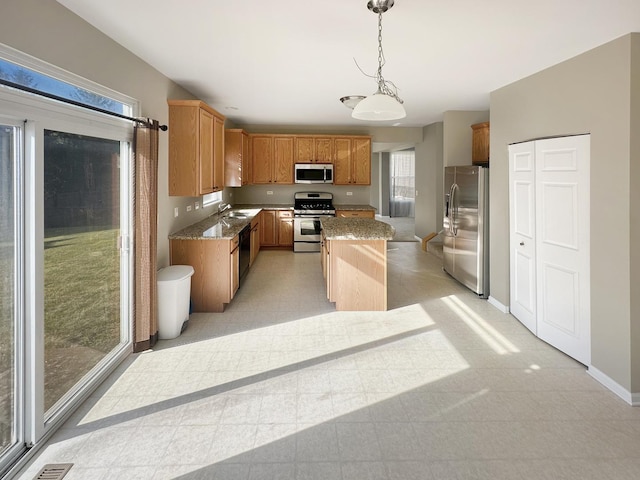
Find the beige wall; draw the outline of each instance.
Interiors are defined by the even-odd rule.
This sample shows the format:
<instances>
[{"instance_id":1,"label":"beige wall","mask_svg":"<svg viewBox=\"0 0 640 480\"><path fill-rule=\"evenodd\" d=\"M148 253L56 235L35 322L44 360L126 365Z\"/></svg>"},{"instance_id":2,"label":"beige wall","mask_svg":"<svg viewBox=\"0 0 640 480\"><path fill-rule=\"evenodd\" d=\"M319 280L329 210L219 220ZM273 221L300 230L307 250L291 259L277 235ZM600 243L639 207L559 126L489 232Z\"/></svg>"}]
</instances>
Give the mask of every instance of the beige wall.
<instances>
[{"instance_id":1,"label":"beige wall","mask_svg":"<svg viewBox=\"0 0 640 480\"><path fill-rule=\"evenodd\" d=\"M631 310L630 314L631 322L631 361L632 369L631 392L640 392L640 336L640 251L638 247L640 243L640 34L632 35L631 48L631 90L630 155L631 170L629 178L630 184L630 202L631 210L630 215L631 235L630 239L631 251L631 267L630 286Z\"/></svg>"},{"instance_id":2,"label":"beige wall","mask_svg":"<svg viewBox=\"0 0 640 480\"><path fill-rule=\"evenodd\" d=\"M443 156L444 166L451 166L472 165L472 132L471 125L488 121L489 119L489 111L446 111L443 116Z\"/></svg>"},{"instance_id":3,"label":"beige wall","mask_svg":"<svg viewBox=\"0 0 640 480\"><path fill-rule=\"evenodd\" d=\"M416 188L415 219L415 235L422 238L431 233L436 233L441 230L442 220L442 203L443 175L443 122L439 122L426 126L423 130L423 142L415 146L415 184Z\"/></svg>"},{"instance_id":4,"label":"beige wall","mask_svg":"<svg viewBox=\"0 0 640 480\"><path fill-rule=\"evenodd\" d=\"M631 277L637 275L640 264L630 253L630 241L637 236L638 221L631 229L630 222L634 213L630 208L630 200L637 200L637 192L630 192L630 180L638 179L638 144L634 139L634 167L631 168L630 82L631 46L637 51L640 34L632 34L621 38L491 93L491 167L490 188L491 296L505 305L509 304L508 144L548 136L591 133L591 273L592 365L629 391L640 391L640 371L638 359L634 358L632 367L630 335L633 321L635 351L640 348L637 329L640 318L637 305L631 317ZM638 121L638 101L636 97L633 118Z\"/></svg>"}]
</instances>

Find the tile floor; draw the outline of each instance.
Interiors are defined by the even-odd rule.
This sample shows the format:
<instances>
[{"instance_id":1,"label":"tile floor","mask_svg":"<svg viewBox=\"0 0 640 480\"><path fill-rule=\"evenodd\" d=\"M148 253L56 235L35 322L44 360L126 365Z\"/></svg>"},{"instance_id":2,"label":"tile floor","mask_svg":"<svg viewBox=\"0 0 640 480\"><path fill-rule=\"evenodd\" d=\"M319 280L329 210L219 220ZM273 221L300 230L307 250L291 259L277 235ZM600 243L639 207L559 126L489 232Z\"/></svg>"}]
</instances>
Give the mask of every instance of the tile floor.
<instances>
[{"instance_id":1,"label":"tile floor","mask_svg":"<svg viewBox=\"0 0 640 480\"><path fill-rule=\"evenodd\" d=\"M153 351L131 356L56 434L20 479L31 480L45 463L74 462L65 480L119 479L332 480L529 479L640 479L640 408L631 408L591 378L582 366L534 337L511 316L503 314L441 273L439 258L421 251L419 242L389 244L389 312L337 313L325 299L318 254L262 251L227 313L192 315L187 331L175 341L161 341Z\"/></svg>"}]
</instances>

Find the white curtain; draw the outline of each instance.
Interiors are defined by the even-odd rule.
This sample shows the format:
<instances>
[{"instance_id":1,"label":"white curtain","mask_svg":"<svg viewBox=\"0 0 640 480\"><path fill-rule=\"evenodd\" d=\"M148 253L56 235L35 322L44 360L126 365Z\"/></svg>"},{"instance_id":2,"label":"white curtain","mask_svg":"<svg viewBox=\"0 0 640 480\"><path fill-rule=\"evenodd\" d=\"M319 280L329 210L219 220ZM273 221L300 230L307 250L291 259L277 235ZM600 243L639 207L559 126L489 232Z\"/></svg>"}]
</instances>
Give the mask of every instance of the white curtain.
<instances>
[{"instance_id":1,"label":"white curtain","mask_svg":"<svg viewBox=\"0 0 640 480\"><path fill-rule=\"evenodd\" d=\"M390 156L390 196L389 215L392 217L415 217L415 150L406 150L398 152L392 152Z\"/></svg>"}]
</instances>

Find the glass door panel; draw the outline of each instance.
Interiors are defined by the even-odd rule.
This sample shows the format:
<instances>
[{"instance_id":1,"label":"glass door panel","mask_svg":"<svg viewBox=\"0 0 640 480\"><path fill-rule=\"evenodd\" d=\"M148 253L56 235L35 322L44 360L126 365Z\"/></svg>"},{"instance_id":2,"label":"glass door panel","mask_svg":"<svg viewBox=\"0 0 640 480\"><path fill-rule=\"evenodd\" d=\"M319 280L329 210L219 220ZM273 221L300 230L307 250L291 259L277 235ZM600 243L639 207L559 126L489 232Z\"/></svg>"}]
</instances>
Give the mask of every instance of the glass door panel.
<instances>
[{"instance_id":1,"label":"glass door panel","mask_svg":"<svg viewBox=\"0 0 640 480\"><path fill-rule=\"evenodd\" d=\"M121 145L119 141L86 136L51 130L44 130L44 321L45 325L44 366L44 405L46 413L121 343L121 286L119 238L120 234L120 159Z\"/></svg>"},{"instance_id":2,"label":"glass door panel","mask_svg":"<svg viewBox=\"0 0 640 480\"><path fill-rule=\"evenodd\" d=\"M19 127L0 124L0 474L2 470L2 458L6 458L10 450L19 443L19 427L17 415L19 394L18 390L17 349L17 299L19 295L17 275L18 260L17 233L19 228L16 224L16 193L15 168L19 160Z\"/></svg>"}]
</instances>

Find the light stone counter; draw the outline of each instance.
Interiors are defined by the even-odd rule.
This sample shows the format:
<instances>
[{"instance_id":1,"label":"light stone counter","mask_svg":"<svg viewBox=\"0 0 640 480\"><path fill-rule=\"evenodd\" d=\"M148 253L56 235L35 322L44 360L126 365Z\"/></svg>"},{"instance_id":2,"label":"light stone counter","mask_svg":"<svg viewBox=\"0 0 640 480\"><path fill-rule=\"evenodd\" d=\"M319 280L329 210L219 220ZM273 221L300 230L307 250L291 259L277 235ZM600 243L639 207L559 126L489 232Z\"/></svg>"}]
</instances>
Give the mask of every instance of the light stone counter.
<instances>
[{"instance_id":1,"label":"light stone counter","mask_svg":"<svg viewBox=\"0 0 640 480\"><path fill-rule=\"evenodd\" d=\"M392 240L396 229L389 224L372 219L364 218L347 218L329 217L321 219L321 224L324 235L327 240Z\"/></svg>"},{"instance_id":2,"label":"light stone counter","mask_svg":"<svg viewBox=\"0 0 640 480\"><path fill-rule=\"evenodd\" d=\"M376 209L373 207L369 205L354 205L338 204L334 204L334 208L337 210L352 211L372 211L375 213Z\"/></svg>"},{"instance_id":3,"label":"light stone counter","mask_svg":"<svg viewBox=\"0 0 640 480\"><path fill-rule=\"evenodd\" d=\"M196 223L182 229L169 235L170 240L233 239L243 228L251 223L252 219L264 209L273 210L291 210L294 208L290 205L277 204L269 205L236 205L231 209L226 211L221 214L216 213Z\"/></svg>"}]
</instances>

